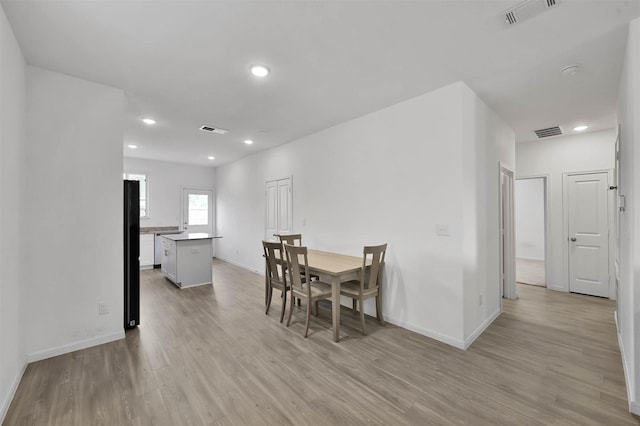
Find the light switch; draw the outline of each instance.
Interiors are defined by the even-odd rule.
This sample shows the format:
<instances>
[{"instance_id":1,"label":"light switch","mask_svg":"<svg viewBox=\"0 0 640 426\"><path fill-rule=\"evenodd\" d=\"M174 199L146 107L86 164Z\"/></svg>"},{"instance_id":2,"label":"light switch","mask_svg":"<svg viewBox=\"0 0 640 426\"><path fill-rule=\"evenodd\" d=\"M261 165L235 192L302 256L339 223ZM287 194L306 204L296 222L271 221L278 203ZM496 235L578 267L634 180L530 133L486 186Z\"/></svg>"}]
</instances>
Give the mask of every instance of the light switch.
<instances>
[{"instance_id":1,"label":"light switch","mask_svg":"<svg viewBox=\"0 0 640 426\"><path fill-rule=\"evenodd\" d=\"M438 224L436 226L436 235L441 236L449 236L449 229L448 225Z\"/></svg>"}]
</instances>

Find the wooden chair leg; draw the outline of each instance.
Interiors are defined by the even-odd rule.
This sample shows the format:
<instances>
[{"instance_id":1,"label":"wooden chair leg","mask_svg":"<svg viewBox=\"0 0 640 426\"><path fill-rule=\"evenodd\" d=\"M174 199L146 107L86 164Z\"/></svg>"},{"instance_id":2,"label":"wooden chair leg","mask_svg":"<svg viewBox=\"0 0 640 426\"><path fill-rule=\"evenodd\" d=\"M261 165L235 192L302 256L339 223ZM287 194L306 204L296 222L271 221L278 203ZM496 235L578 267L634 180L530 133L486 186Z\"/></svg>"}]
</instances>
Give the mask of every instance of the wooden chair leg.
<instances>
[{"instance_id":1,"label":"wooden chair leg","mask_svg":"<svg viewBox=\"0 0 640 426\"><path fill-rule=\"evenodd\" d=\"M377 318L380 323L380 324L384 325L384 322L382 314L381 303L381 298L378 294L378 296L376 296L376 310Z\"/></svg>"},{"instance_id":2,"label":"wooden chair leg","mask_svg":"<svg viewBox=\"0 0 640 426\"><path fill-rule=\"evenodd\" d=\"M305 329L305 333L304 337L306 338L308 335L309 326L310 320L311 302L312 304L311 300L307 300L306 320Z\"/></svg>"},{"instance_id":3,"label":"wooden chair leg","mask_svg":"<svg viewBox=\"0 0 640 426\"><path fill-rule=\"evenodd\" d=\"M352 308L354 315L357 314L357 299L353 298L355 299L352 299Z\"/></svg>"},{"instance_id":4,"label":"wooden chair leg","mask_svg":"<svg viewBox=\"0 0 640 426\"><path fill-rule=\"evenodd\" d=\"M268 314L272 298L272 294L273 290L270 286L267 293L267 297L266 308L265 314Z\"/></svg>"},{"instance_id":5,"label":"wooden chair leg","mask_svg":"<svg viewBox=\"0 0 640 426\"><path fill-rule=\"evenodd\" d=\"M292 293L290 300L291 300L290 305L289 313L287 322L286 326L289 327L292 315L293 310L295 303L295 298Z\"/></svg>"},{"instance_id":6,"label":"wooden chair leg","mask_svg":"<svg viewBox=\"0 0 640 426\"><path fill-rule=\"evenodd\" d=\"M315 303L315 316L317 317L319 313L319 303L317 300Z\"/></svg>"},{"instance_id":7,"label":"wooden chair leg","mask_svg":"<svg viewBox=\"0 0 640 426\"><path fill-rule=\"evenodd\" d=\"M297 305L298 307L301 306L301 300L299 297L297 300Z\"/></svg>"},{"instance_id":8,"label":"wooden chair leg","mask_svg":"<svg viewBox=\"0 0 640 426\"><path fill-rule=\"evenodd\" d=\"M367 335L365 320L365 316L363 306L363 300L360 300L360 314L362 326L363 335Z\"/></svg>"},{"instance_id":9,"label":"wooden chair leg","mask_svg":"<svg viewBox=\"0 0 640 426\"><path fill-rule=\"evenodd\" d=\"M286 305L287 297L287 292L288 291L284 290L282 292L282 305L280 319L280 323L282 323L283 322Z\"/></svg>"}]
</instances>

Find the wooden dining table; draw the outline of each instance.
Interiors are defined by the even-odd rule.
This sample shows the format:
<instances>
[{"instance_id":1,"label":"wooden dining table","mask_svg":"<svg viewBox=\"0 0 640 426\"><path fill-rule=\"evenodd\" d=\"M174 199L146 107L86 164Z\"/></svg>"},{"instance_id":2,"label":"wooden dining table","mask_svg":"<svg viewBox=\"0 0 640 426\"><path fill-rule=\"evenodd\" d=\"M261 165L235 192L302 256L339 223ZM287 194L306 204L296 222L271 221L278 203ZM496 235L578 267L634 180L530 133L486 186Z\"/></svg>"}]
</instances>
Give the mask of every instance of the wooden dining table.
<instances>
[{"instance_id":1,"label":"wooden dining table","mask_svg":"<svg viewBox=\"0 0 640 426\"><path fill-rule=\"evenodd\" d=\"M340 293L341 283L353 279L359 279L359 273L362 267L362 257L358 257L317 250L309 249L307 256L309 272L319 276L321 280L331 285L332 291L332 315L333 335L335 343L339 341L340 311Z\"/></svg>"}]
</instances>

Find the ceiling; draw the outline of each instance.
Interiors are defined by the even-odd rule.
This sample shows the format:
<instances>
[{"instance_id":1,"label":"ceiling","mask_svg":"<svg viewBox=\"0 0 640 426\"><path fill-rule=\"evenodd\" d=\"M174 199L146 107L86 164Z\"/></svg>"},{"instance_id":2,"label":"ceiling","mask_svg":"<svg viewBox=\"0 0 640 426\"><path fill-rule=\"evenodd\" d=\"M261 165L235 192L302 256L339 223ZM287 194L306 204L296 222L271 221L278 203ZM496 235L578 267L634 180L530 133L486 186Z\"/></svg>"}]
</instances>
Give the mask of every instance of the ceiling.
<instances>
[{"instance_id":1,"label":"ceiling","mask_svg":"<svg viewBox=\"0 0 640 426\"><path fill-rule=\"evenodd\" d=\"M576 124L586 123L590 131L614 127L617 93L629 21L640 16L640 1L587 1L567 0L537 16L508 28L498 14L519 1L513 1L199 1L1 1L18 41L29 64L126 90L126 117L123 149L126 156L212 166L224 164L430 91L456 81L464 81L514 129L518 143L537 139L531 130L559 125L568 134ZM253 77L248 70L253 63L265 63L272 71L264 80ZM569 78L560 74L561 68L579 63L581 72ZM230 130L225 136L199 131L202 124ZM152 117L158 122L153 127L142 124L140 117ZM250 146L243 143L248 137L256 142ZM134 150L127 148L128 143L139 146Z\"/></svg>"}]
</instances>

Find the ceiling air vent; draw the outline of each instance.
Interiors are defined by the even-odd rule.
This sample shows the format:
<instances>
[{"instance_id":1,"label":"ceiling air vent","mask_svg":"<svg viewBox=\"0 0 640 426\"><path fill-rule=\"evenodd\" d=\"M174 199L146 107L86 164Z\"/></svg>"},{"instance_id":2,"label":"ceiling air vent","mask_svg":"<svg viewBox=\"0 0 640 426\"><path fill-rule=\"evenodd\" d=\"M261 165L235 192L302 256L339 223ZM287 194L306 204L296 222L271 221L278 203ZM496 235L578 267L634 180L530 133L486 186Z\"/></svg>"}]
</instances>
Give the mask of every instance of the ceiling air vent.
<instances>
[{"instance_id":1,"label":"ceiling air vent","mask_svg":"<svg viewBox=\"0 0 640 426\"><path fill-rule=\"evenodd\" d=\"M540 139L548 137L562 135L562 131L559 126L555 126L553 127L543 129L535 130L534 131L534 132L538 137Z\"/></svg>"},{"instance_id":2,"label":"ceiling air vent","mask_svg":"<svg viewBox=\"0 0 640 426\"><path fill-rule=\"evenodd\" d=\"M560 2L560 0L525 0L510 8L503 12L500 16L503 21L509 26L513 25L517 23L534 17L548 9L557 6Z\"/></svg>"},{"instance_id":3,"label":"ceiling air vent","mask_svg":"<svg viewBox=\"0 0 640 426\"><path fill-rule=\"evenodd\" d=\"M210 132L220 134L225 134L229 131L221 128L217 128L210 126L209 126L204 125L200 127L200 130L207 132Z\"/></svg>"}]
</instances>

